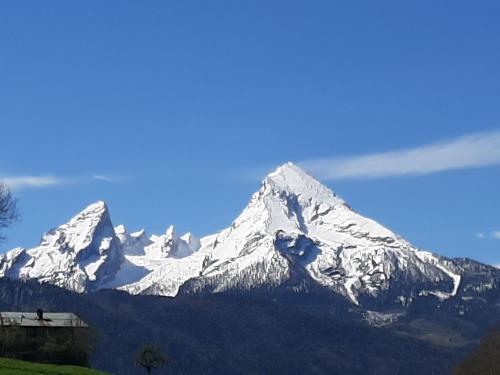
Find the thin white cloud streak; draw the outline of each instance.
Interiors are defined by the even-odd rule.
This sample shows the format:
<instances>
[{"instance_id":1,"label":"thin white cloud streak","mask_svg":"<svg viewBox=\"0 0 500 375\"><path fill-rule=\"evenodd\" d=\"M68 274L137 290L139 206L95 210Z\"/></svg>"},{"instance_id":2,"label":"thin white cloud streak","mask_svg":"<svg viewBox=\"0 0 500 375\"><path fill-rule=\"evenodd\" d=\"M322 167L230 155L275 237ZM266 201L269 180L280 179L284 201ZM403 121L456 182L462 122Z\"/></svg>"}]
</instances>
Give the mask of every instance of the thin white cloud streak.
<instances>
[{"instance_id":1,"label":"thin white cloud streak","mask_svg":"<svg viewBox=\"0 0 500 375\"><path fill-rule=\"evenodd\" d=\"M34 176L30 175L18 176L6 175L0 176L0 183L4 183L13 189L36 188L44 188L71 184L71 185L84 183L88 182L92 179L107 182L114 182L118 180L116 177L99 174L94 174L91 178L87 177L81 178L73 178L54 176Z\"/></svg>"},{"instance_id":2,"label":"thin white cloud streak","mask_svg":"<svg viewBox=\"0 0 500 375\"><path fill-rule=\"evenodd\" d=\"M496 230L494 231L492 231L487 234L485 234L481 232L476 233L476 237L480 239L490 239L499 240L500 238L500 231Z\"/></svg>"},{"instance_id":3,"label":"thin white cloud streak","mask_svg":"<svg viewBox=\"0 0 500 375\"><path fill-rule=\"evenodd\" d=\"M464 136L450 141L437 143L409 149L343 158L329 158L309 160L298 163L307 170L318 178L328 180L362 178L374 178L419 175L434 173L450 170L485 167L495 165L500 165L500 131L495 132L474 134Z\"/></svg>"},{"instance_id":4,"label":"thin white cloud streak","mask_svg":"<svg viewBox=\"0 0 500 375\"><path fill-rule=\"evenodd\" d=\"M118 178L113 176L106 175L100 174L96 174L92 175L93 179L106 182L114 182L118 181Z\"/></svg>"},{"instance_id":5,"label":"thin white cloud streak","mask_svg":"<svg viewBox=\"0 0 500 375\"><path fill-rule=\"evenodd\" d=\"M0 182L5 183L12 188L16 189L30 187L36 188L60 185L66 182L61 178L50 176L6 176L4 177L0 177Z\"/></svg>"}]
</instances>

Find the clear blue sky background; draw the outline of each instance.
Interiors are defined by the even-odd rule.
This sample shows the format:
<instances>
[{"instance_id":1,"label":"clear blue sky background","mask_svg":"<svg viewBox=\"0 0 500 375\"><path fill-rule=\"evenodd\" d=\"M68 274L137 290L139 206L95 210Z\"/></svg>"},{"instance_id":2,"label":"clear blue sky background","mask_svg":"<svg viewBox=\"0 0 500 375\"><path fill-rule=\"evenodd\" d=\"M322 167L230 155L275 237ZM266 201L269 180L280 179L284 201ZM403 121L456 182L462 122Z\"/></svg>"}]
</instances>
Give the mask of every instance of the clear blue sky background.
<instances>
[{"instance_id":1,"label":"clear blue sky background","mask_svg":"<svg viewBox=\"0 0 500 375\"><path fill-rule=\"evenodd\" d=\"M496 1L299 1L11 1L0 4L0 174L4 176L55 176L64 183L42 187L16 188L23 219L7 231L8 241L0 246L5 250L18 245L34 246L44 231L66 221L86 205L97 200L107 201L115 224L124 223L131 231L144 227L150 232L163 232L170 223L201 237L231 224L260 182L244 177L249 170L322 157L347 157L416 147L473 133L500 131L500 3ZM360 213L376 219L421 247L450 256L469 256L486 262L500 263L500 241L489 234L500 229L500 167L494 166L415 176L325 181ZM110 176L115 181L103 181L91 177L96 174Z\"/></svg>"}]
</instances>

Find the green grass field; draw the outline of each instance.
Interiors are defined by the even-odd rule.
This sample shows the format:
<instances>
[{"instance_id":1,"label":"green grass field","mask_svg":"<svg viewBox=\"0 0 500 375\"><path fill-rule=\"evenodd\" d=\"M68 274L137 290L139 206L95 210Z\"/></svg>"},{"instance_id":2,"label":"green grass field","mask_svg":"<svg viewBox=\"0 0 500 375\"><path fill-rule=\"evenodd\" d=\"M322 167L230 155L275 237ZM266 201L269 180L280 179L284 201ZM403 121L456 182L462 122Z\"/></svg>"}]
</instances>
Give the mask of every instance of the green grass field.
<instances>
[{"instance_id":1,"label":"green grass field","mask_svg":"<svg viewBox=\"0 0 500 375\"><path fill-rule=\"evenodd\" d=\"M105 375L105 373L98 371L80 367L72 366L63 366L42 364L8 359L0 358L0 375L29 375L33 374L40 375Z\"/></svg>"}]
</instances>

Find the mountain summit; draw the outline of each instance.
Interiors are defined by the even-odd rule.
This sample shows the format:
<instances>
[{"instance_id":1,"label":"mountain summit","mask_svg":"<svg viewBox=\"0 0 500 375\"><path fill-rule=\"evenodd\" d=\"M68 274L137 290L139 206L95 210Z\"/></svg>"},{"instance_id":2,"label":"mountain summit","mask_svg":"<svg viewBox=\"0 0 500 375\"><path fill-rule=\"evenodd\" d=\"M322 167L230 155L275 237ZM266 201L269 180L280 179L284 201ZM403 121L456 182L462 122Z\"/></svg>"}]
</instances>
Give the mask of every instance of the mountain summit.
<instances>
[{"instance_id":1,"label":"mountain summit","mask_svg":"<svg viewBox=\"0 0 500 375\"><path fill-rule=\"evenodd\" d=\"M114 231L106 204L100 201L89 206L74 217L69 222L51 230L44 234L38 247L29 250L18 248L4 254L0 260L0 272L3 276L25 279L33 278L65 288L79 292L97 289L115 276L123 260L120 243Z\"/></svg>"},{"instance_id":2,"label":"mountain summit","mask_svg":"<svg viewBox=\"0 0 500 375\"><path fill-rule=\"evenodd\" d=\"M98 202L88 207L67 223L46 233L38 247L29 250L18 248L0 256L0 276L16 278L33 278L79 292L105 288L118 288L133 294L154 294L174 296L181 290L188 293L277 288L307 291L311 286L318 286L342 295L357 305L382 297L392 303L407 305L415 298L433 296L442 300L456 296L460 291L471 290L469 272L474 269L474 275L484 273L484 281L474 280L474 288L482 288L481 282L490 283L494 268L465 260L453 260L420 250L378 223L357 213L331 190L294 164L288 163L279 167L265 178L259 191L253 195L248 205L227 229L199 240L189 233L178 237L172 225L163 235L148 237L144 231L129 234L124 226L113 227L106 204Z\"/></svg>"},{"instance_id":3,"label":"mountain summit","mask_svg":"<svg viewBox=\"0 0 500 375\"><path fill-rule=\"evenodd\" d=\"M254 194L248 206L229 228L216 235L204 249L211 264L202 269L202 275L190 281L192 287L217 291L235 288L250 288L281 285L303 271L317 283L344 295L357 305L359 296L375 296L389 289L395 283L404 284L411 297L420 293L430 293L446 299L457 292L461 278L456 268L446 259L418 250L410 244L379 224L356 213L340 198L324 185L293 164L287 163L266 177L259 191Z\"/></svg>"}]
</instances>

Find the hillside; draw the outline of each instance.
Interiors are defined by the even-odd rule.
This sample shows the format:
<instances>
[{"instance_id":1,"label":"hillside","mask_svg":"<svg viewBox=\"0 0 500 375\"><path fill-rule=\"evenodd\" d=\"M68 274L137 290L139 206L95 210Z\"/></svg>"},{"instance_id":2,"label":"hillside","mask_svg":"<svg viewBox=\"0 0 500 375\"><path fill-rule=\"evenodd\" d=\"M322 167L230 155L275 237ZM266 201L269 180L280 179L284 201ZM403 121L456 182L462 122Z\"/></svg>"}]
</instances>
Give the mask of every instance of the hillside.
<instances>
[{"instance_id":1,"label":"hillside","mask_svg":"<svg viewBox=\"0 0 500 375\"><path fill-rule=\"evenodd\" d=\"M488 333L481 341L480 345L475 350L468 354L459 366L455 370L454 375L481 375L485 374L492 375L500 375L500 326L497 326Z\"/></svg>"},{"instance_id":2,"label":"hillside","mask_svg":"<svg viewBox=\"0 0 500 375\"><path fill-rule=\"evenodd\" d=\"M106 373L90 369L73 366L64 366L41 364L23 361L8 359L4 358L0 358L0 373L3 375L29 375L33 374L40 375L105 375Z\"/></svg>"},{"instance_id":3,"label":"hillside","mask_svg":"<svg viewBox=\"0 0 500 375\"><path fill-rule=\"evenodd\" d=\"M111 290L80 294L48 285L41 285L33 281L24 282L0 279L0 309L7 310L31 311L41 305L48 311L73 311L98 331L99 343L91 359L92 367L120 375L138 374L133 357L143 344L152 344L160 348L169 360L168 371L172 374L259 374L263 373L284 374L366 374L366 368L373 375L419 375L448 373L496 321L499 314L493 308L485 309L486 305L478 304L477 311L462 315L454 315L454 302L450 300L444 302L440 309L430 309L426 305L412 304L409 313L395 324L376 328L363 320L364 312L342 297L319 288L306 294L275 290L238 294L200 294L173 298L153 296L132 296L124 292ZM427 326L440 335L428 341ZM421 302L439 301L435 296Z\"/></svg>"}]
</instances>

